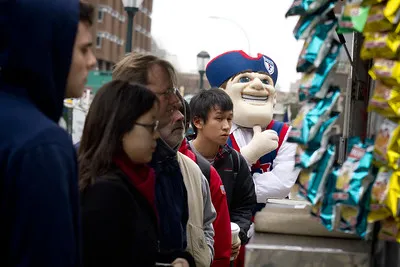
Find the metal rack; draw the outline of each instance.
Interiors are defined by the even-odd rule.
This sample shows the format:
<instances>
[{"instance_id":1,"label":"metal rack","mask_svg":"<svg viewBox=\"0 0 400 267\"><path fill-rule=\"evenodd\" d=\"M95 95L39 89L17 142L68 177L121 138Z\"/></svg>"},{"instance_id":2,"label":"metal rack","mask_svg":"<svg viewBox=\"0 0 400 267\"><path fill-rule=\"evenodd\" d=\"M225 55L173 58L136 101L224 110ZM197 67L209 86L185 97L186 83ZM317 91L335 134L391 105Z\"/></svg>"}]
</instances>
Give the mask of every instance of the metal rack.
<instances>
[{"instance_id":1,"label":"metal rack","mask_svg":"<svg viewBox=\"0 0 400 267\"><path fill-rule=\"evenodd\" d=\"M332 266L353 267L389 267L400 266L400 244L379 240L377 239L380 228L380 223L374 223L371 235L371 240L367 241L337 237L314 237L303 235L296 235L287 231L284 235L281 230L288 227L282 225L276 233L267 228L263 233L257 232L246 247L246 266L272 266L323 266L328 267ZM362 138L373 138L383 118L379 114L367 112L368 103L373 94L375 83L368 74L373 61L364 61L359 57L363 41L363 34L353 32L352 53L347 52L351 65L351 72L348 79L345 94L343 134L340 138L338 164L343 163L346 158L347 144L349 137L358 136ZM264 217L269 221L263 225L271 226L271 217L276 216L269 211L269 215ZM289 223L296 221L302 221L298 218L294 218L293 212L288 212L293 220L285 220ZM301 224L308 224L305 217Z\"/></svg>"}]
</instances>

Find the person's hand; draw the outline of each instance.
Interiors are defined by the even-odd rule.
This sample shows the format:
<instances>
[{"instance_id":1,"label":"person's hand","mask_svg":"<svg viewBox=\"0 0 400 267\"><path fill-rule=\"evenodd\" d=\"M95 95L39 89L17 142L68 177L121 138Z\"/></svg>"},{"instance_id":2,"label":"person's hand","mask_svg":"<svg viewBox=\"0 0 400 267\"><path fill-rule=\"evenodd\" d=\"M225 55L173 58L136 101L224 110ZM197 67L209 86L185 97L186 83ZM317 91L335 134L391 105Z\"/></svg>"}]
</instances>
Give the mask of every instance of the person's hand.
<instances>
[{"instance_id":1,"label":"person's hand","mask_svg":"<svg viewBox=\"0 0 400 267\"><path fill-rule=\"evenodd\" d=\"M238 236L236 240L232 245L231 254L231 258L235 259L234 260L238 257L240 250L241 245L241 241L239 237Z\"/></svg>"},{"instance_id":2,"label":"person's hand","mask_svg":"<svg viewBox=\"0 0 400 267\"><path fill-rule=\"evenodd\" d=\"M177 258L173 263L172 261L172 266L175 267L189 267L189 264L186 259L181 258Z\"/></svg>"},{"instance_id":3,"label":"person's hand","mask_svg":"<svg viewBox=\"0 0 400 267\"><path fill-rule=\"evenodd\" d=\"M278 144L279 138L275 130L268 130L262 131L260 126L257 125L253 127L254 134L252 140L245 146L240 149L241 154L242 154L249 164L254 164L260 158L264 155L278 148Z\"/></svg>"}]
</instances>

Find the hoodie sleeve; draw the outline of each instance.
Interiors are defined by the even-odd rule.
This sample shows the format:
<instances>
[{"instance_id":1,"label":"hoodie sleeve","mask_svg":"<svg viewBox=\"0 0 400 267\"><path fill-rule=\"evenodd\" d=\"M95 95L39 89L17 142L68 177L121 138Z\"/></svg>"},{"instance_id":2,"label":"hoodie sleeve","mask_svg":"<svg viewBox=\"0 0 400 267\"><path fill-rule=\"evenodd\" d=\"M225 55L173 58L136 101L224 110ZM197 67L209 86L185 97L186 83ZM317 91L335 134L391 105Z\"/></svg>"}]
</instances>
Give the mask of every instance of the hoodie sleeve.
<instances>
[{"instance_id":1,"label":"hoodie sleeve","mask_svg":"<svg viewBox=\"0 0 400 267\"><path fill-rule=\"evenodd\" d=\"M204 208L203 215L203 229L207 244L210 250L211 258L212 260L214 257L214 232L213 223L216 217L216 211L211 201L211 195L209 185L204 175L202 174L202 182L203 204Z\"/></svg>"},{"instance_id":2,"label":"hoodie sleeve","mask_svg":"<svg viewBox=\"0 0 400 267\"><path fill-rule=\"evenodd\" d=\"M80 265L79 228L79 209L76 156L72 146L64 146L57 144L46 144L37 146L24 151L11 164L12 180L14 188L13 193L15 194L13 212L10 223L14 226L10 233L11 248L11 258L16 259L12 266L32 266L53 267L76 266Z\"/></svg>"},{"instance_id":3,"label":"hoodie sleeve","mask_svg":"<svg viewBox=\"0 0 400 267\"><path fill-rule=\"evenodd\" d=\"M233 190L233 194L232 201L230 209L231 221L239 225L240 229L239 237L240 237L242 244L246 244L248 240L247 233L250 227L251 223L252 216L252 212L256 205L256 197L253 179L248 167L246 161L242 155L238 154L240 162L238 173L236 178L236 182L235 186Z\"/></svg>"}]
</instances>

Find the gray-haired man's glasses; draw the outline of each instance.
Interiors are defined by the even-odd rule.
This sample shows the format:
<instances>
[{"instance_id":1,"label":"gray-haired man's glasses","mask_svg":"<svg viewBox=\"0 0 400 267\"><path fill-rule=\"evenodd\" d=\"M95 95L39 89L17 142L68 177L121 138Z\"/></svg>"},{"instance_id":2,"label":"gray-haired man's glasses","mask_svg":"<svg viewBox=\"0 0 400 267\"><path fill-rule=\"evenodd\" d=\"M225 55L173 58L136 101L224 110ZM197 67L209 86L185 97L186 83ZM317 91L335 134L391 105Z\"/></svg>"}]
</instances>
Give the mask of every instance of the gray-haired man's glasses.
<instances>
[{"instance_id":1,"label":"gray-haired man's glasses","mask_svg":"<svg viewBox=\"0 0 400 267\"><path fill-rule=\"evenodd\" d=\"M156 95L161 96L168 97L177 93L178 89L177 91L177 88L173 87L168 89L165 92L161 93L156 93Z\"/></svg>"}]
</instances>

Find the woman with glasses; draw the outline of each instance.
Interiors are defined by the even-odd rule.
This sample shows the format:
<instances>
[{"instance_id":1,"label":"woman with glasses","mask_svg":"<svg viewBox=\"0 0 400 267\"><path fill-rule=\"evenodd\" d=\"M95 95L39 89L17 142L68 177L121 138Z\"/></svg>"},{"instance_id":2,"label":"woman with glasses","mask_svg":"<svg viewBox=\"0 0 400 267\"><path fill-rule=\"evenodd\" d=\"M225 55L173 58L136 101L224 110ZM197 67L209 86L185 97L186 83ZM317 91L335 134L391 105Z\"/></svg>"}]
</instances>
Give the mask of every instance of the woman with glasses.
<instances>
[{"instance_id":1,"label":"woman with glasses","mask_svg":"<svg viewBox=\"0 0 400 267\"><path fill-rule=\"evenodd\" d=\"M96 95L90 107L86 119L78 154L82 213L83 259L83 266L116 266L120 267L129 266L155 266L157 261L166 263L170 266L187 266L186 260L179 259L175 260L179 255L173 255L160 259L158 253L158 219L155 204L155 178L154 171L147 165L151 160L156 147L156 139L159 138L157 117L158 103L157 96L145 87L121 81L112 81L101 88Z\"/></svg>"}]
</instances>

